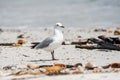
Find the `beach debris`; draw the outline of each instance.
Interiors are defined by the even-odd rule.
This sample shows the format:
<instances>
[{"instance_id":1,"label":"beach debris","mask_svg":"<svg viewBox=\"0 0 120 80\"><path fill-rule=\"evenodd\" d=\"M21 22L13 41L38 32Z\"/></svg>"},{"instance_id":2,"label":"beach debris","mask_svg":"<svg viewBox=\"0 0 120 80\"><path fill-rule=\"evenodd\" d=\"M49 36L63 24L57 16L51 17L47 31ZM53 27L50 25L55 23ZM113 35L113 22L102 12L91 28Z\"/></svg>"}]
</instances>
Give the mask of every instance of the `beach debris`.
<instances>
[{"instance_id":1,"label":"beach debris","mask_svg":"<svg viewBox=\"0 0 120 80\"><path fill-rule=\"evenodd\" d=\"M22 45L20 44L17 43L13 44L13 46L18 47Z\"/></svg>"},{"instance_id":2,"label":"beach debris","mask_svg":"<svg viewBox=\"0 0 120 80\"><path fill-rule=\"evenodd\" d=\"M41 67L37 64L27 64L27 68L36 69L40 68Z\"/></svg>"},{"instance_id":3,"label":"beach debris","mask_svg":"<svg viewBox=\"0 0 120 80\"><path fill-rule=\"evenodd\" d=\"M16 43L21 44L25 44L27 42L24 40L18 40L18 42Z\"/></svg>"},{"instance_id":4,"label":"beach debris","mask_svg":"<svg viewBox=\"0 0 120 80\"><path fill-rule=\"evenodd\" d=\"M48 67L57 66L63 67L67 67L68 66L64 64L60 64L48 65L44 65L32 64L27 64L27 68L35 69L40 68Z\"/></svg>"},{"instance_id":5,"label":"beach debris","mask_svg":"<svg viewBox=\"0 0 120 80\"><path fill-rule=\"evenodd\" d=\"M10 65L3 67L3 70L13 70L17 67L14 65Z\"/></svg>"},{"instance_id":6,"label":"beach debris","mask_svg":"<svg viewBox=\"0 0 120 80\"><path fill-rule=\"evenodd\" d=\"M27 74L27 70L25 69L23 70L19 70L15 71L12 73L11 74L11 75L18 76L26 75Z\"/></svg>"},{"instance_id":7,"label":"beach debris","mask_svg":"<svg viewBox=\"0 0 120 80\"><path fill-rule=\"evenodd\" d=\"M75 48L88 49L105 49L112 50L116 50L120 51L120 47L112 44L108 43L101 42L101 43L94 45L76 45Z\"/></svg>"},{"instance_id":8,"label":"beach debris","mask_svg":"<svg viewBox=\"0 0 120 80\"><path fill-rule=\"evenodd\" d=\"M94 44L99 44L97 43L101 42L101 40L94 38L89 38L88 37L87 42Z\"/></svg>"},{"instance_id":9,"label":"beach debris","mask_svg":"<svg viewBox=\"0 0 120 80\"><path fill-rule=\"evenodd\" d=\"M63 69L59 66L54 66L53 67L49 67L45 68L45 71L46 69L45 74L48 75L60 74L60 71Z\"/></svg>"},{"instance_id":10,"label":"beach debris","mask_svg":"<svg viewBox=\"0 0 120 80\"><path fill-rule=\"evenodd\" d=\"M31 36L27 36L26 33L24 33L19 35L18 34L17 38L29 38Z\"/></svg>"},{"instance_id":11,"label":"beach debris","mask_svg":"<svg viewBox=\"0 0 120 80\"><path fill-rule=\"evenodd\" d=\"M57 75L62 75L77 74L81 74L93 72L93 73L97 73L112 72L120 72L120 63L112 63L108 65L102 66L96 66L93 62L89 61L88 60L87 65L86 63L84 67L82 63L77 63L74 65L61 64L61 63L59 64L47 65L31 64L27 64L27 67L25 68L18 68L14 66L6 66L2 69L5 70L11 70L12 73L10 73L6 76L12 75L16 76L29 75L27 74L32 75L50 75L48 76ZM110 67L112 68L109 68Z\"/></svg>"},{"instance_id":12,"label":"beach debris","mask_svg":"<svg viewBox=\"0 0 120 80\"><path fill-rule=\"evenodd\" d=\"M62 72L60 71L66 68L66 66L62 64L63 65L59 64L57 64L51 67L46 67L45 70L46 68L45 74L48 75L60 74Z\"/></svg>"},{"instance_id":13,"label":"beach debris","mask_svg":"<svg viewBox=\"0 0 120 80\"><path fill-rule=\"evenodd\" d=\"M96 68L96 66L93 62L89 61L85 66L85 68L89 70L94 70L92 69Z\"/></svg>"},{"instance_id":14,"label":"beach debris","mask_svg":"<svg viewBox=\"0 0 120 80\"><path fill-rule=\"evenodd\" d=\"M75 66L73 65L66 65L66 68L73 68Z\"/></svg>"},{"instance_id":15,"label":"beach debris","mask_svg":"<svg viewBox=\"0 0 120 80\"><path fill-rule=\"evenodd\" d=\"M43 73L39 70L31 70L27 72L27 74L34 75L41 75Z\"/></svg>"},{"instance_id":16,"label":"beach debris","mask_svg":"<svg viewBox=\"0 0 120 80\"><path fill-rule=\"evenodd\" d=\"M71 42L71 45L86 45L87 43L86 39L85 41L79 40L80 41L75 41Z\"/></svg>"},{"instance_id":17,"label":"beach debris","mask_svg":"<svg viewBox=\"0 0 120 80\"><path fill-rule=\"evenodd\" d=\"M114 35L120 35L120 30L115 30L114 33Z\"/></svg>"},{"instance_id":18,"label":"beach debris","mask_svg":"<svg viewBox=\"0 0 120 80\"><path fill-rule=\"evenodd\" d=\"M78 66L77 68L78 72L83 73L84 73L85 69L83 66Z\"/></svg>"},{"instance_id":19,"label":"beach debris","mask_svg":"<svg viewBox=\"0 0 120 80\"><path fill-rule=\"evenodd\" d=\"M108 69L111 65L109 64L101 67L104 69Z\"/></svg>"},{"instance_id":20,"label":"beach debris","mask_svg":"<svg viewBox=\"0 0 120 80\"><path fill-rule=\"evenodd\" d=\"M21 46L26 43L26 41L21 39L17 41L18 42L12 45L16 47L17 47Z\"/></svg>"},{"instance_id":21,"label":"beach debris","mask_svg":"<svg viewBox=\"0 0 120 80\"><path fill-rule=\"evenodd\" d=\"M12 46L16 43L0 43L0 46Z\"/></svg>"},{"instance_id":22,"label":"beach debris","mask_svg":"<svg viewBox=\"0 0 120 80\"><path fill-rule=\"evenodd\" d=\"M66 65L64 64L54 64L54 66L59 66L63 68L66 68Z\"/></svg>"},{"instance_id":23,"label":"beach debris","mask_svg":"<svg viewBox=\"0 0 120 80\"><path fill-rule=\"evenodd\" d=\"M97 67L93 69L93 73L98 73L103 71L103 68L101 67Z\"/></svg>"},{"instance_id":24,"label":"beach debris","mask_svg":"<svg viewBox=\"0 0 120 80\"><path fill-rule=\"evenodd\" d=\"M83 45L75 45L75 48L88 49L100 49L98 48L93 46Z\"/></svg>"},{"instance_id":25,"label":"beach debris","mask_svg":"<svg viewBox=\"0 0 120 80\"><path fill-rule=\"evenodd\" d=\"M74 66L74 67L83 66L82 63L76 63Z\"/></svg>"},{"instance_id":26,"label":"beach debris","mask_svg":"<svg viewBox=\"0 0 120 80\"><path fill-rule=\"evenodd\" d=\"M23 54L24 57L30 57L27 55Z\"/></svg>"},{"instance_id":27,"label":"beach debris","mask_svg":"<svg viewBox=\"0 0 120 80\"><path fill-rule=\"evenodd\" d=\"M29 69L21 69L23 70L18 70L12 73L11 75L17 76L28 75L26 74L33 75L41 75L42 73L40 70L34 69L35 70L31 69L27 70Z\"/></svg>"},{"instance_id":28,"label":"beach debris","mask_svg":"<svg viewBox=\"0 0 120 80\"><path fill-rule=\"evenodd\" d=\"M3 29L0 28L0 32L3 32Z\"/></svg>"},{"instance_id":29,"label":"beach debris","mask_svg":"<svg viewBox=\"0 0 120 80\"><path fill-rule=\"evenodd\" d=\"M16 37L18 38L24 38L24 35L26 34L21 34Z\"/></svg>"},{"instance_id":30,"label":"beach debris","mask_svg":"<svg viewBox=\"0 0 120 80\"><path fill-rule=\"evenodd\" d=\"M69 41L64 41L63 40L62 45L71 45L71 42Z\"/></svg>"},{"instance_id":31,"label":"beach debris","mask_svg":"<svg viewBox=\"0 0 120 80\"><path fill-rule=\"evenodd\" d=\"M34 66L37 66L40 68L46 67L50 67L54 65L44 65L32 64L27 64L27 68L30 68L36 69L36 67L34 68Z\"/></svg>"},{"instance_id":32,"label":"beach debris","mask_svg":"<svg viewBox=\"0 0 120 80\"><path fill-rule=\"evenodd\" d=\"M108 30L104 29L100 28L102 29L94 29L94 32L106 32Z\"/></svg>"},{"instance_id":33,"label":"beach debris","mask_svg":"<svg viewBox=\"0 0 120 80\"><path fill-rule=\"evenodd\" d=\"M112 67L110 68L120 68L120 63L113 63L109 65Z\"/></svg>"},{"instance_id":34,"label":"beach debris","mask_svg":"<svg viewBox=\"0 0 120 80\"><path fill-rule=\"evenodd\" d=\"M98 37L98 38L105 42L111 43L112 44L120 44L120 38L118 37L106 37L105 35L101 35L99 36Z\"/></svg>"},{"instance_id":35,"label":"beach debris","mask_svg":"<svg viewBox=\"0 0 120 80\"><path fill-rule=\"evenodd\" d=\"M66 68L62 70L59 72L63 75L66 74L64 75L68 74L72 74L71 73L69 68Z\"/></svg>"},{"instance_id":36,"label":"beach debris","mask_svg":"<svg viewBox=\"0 0 120 80\"><path fill-rule=\"evenodd\" d=\"M78 37L77 35L77 38L81 38L83 37L79 35Z\"/></svg>"},{"instance_id":37,"label":"beach debris","mask_svg":"<svg viewBox=\"0 0 120 80\"><path fill-rule=\"evenodd\" d=\"M45 65L31 64L27 64L27 68L35 69L42 68L43 68L42 71L43 72L45 73L43 74L49 75L60 74L60 71L66 68L66 65L64 64L59 64L49 65Z\"/></svg>"},{"instance_id":38,"label":"beach debris","mask_svg":"<svg viewBox=\"0 0 120 80\"><path fill-rule=\"evenodd\" d=\"M67 66L65 70L64 69L65 74L77 74L84 73L85 69L82 65L82 63L77 63L74 65L66 65L70 67L67 68Z\"/></svg>"},{"instance_id":39,"label":"beach debris","mask_svg":"<svg viewBox=\"0 0 120 80\"><path fill-rule=\"evenodd\" d=\"M79 42L75 43L76 44L75 48L88 49L105 49L112 50L116 50L120 51L120 38L118 37L106 37L103 35L98 36L99 39L93 38L88 38L86 42L86 44L81 44L80 42L78 43ZM100 39L101 39L101 40L100 41ZM89 45L88 46L88 44L89 44Z\"/></svg>"}]
</instances>

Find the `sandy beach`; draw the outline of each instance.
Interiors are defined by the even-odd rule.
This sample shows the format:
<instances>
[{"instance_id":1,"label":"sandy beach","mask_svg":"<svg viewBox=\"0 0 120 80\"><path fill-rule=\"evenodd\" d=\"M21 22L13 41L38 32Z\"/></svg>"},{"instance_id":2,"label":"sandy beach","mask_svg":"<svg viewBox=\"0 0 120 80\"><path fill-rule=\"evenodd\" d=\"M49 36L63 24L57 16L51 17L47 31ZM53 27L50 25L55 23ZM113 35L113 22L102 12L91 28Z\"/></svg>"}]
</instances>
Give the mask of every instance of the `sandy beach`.
<instances>
[{"instance_id":1,"label":"sandy beach","mask_svg":"<svg viewBox=\"0 0 120 80\"><path fill-rule=\"evenodd\" d=\"M120 62L120 51L114 50L93 49L91 50L85 49L75 48L75 45L63 45L55 50L55 57L60 60L54 60L56 61L51 60L51 56L50 52L47 52L41 49L40 48L39 53L35 50L30 48L31 44L31 42L40 42L45 38L53 34L53 29L51 28L42 28L40 29L27 29L23 30L13 29L6 29L1 32L0 33L0 43L15 43L21 38L17 38L20 34L24 34L24 36L22 39L26 41L26 44L23 45L18 47L12 46L0 46L0 76L1 80L13 80L14 78L24 80L49 80L47 79L54 80L86 80L84 79L89 80L120 80L120 68L117 68L118 72L113 72L115 71L109 72L110 71L103 73L86 73L70 75L57 75L52 76L42 75L33 76L35 75L17 76L5 76L13 71L9 70L4 70L3 67L8 66L15 66L15 68L26 68L26 65L29 64L49 65L58 64L58 63L67 64L72 64L81 63L84 65L88 62L90 61L94 63L97 66L101 66L106 65L117 62L117 63ZM85 29L79 28L70 28L66 29L62 29L62 30L64 37L64 41L68 43L75 41L85 40L88 38L96 38L100 35L104 35L108 37L120 37L120 35L114 35L114 31L118 28L110 28L104 29L107 31L95 31L96 28L90 28L92 29L84 28Z\"/></svg>"}]
</instances>

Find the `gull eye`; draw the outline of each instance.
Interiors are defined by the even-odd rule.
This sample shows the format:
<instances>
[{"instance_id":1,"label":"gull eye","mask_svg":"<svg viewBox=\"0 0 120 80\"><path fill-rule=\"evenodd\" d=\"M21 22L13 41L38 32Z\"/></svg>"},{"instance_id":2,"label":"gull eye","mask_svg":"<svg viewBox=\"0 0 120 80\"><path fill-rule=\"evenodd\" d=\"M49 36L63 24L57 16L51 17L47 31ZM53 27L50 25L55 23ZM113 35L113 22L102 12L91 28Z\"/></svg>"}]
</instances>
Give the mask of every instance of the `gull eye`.
<instances>
[{"instance_id":1,"label":"gull eye","mask_svg":"<svg viewBox=\"0 0 120 80\"><path fill-rule=\"evenodd\" d=\"M55 25L58 26L59 26L59 24Z\"/></svg>"},{"instance_id":2,"label":"gull eye","mask_svg":"<svg viewBox=\"0 0 120 80\"><path fill-rule=\"evenodd\" d=\"M58 24L55 26L60 26Z\"/></svg>"}]
</instances>

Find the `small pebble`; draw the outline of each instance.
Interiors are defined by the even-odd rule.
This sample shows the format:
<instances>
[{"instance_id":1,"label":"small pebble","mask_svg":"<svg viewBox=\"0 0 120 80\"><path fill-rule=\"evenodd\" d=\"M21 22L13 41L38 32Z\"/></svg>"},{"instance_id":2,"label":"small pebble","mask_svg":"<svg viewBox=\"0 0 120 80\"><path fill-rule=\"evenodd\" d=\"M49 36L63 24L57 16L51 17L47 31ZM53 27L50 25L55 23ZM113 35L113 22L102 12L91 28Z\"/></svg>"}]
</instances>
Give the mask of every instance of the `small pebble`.
<instances>
[{"instance_id":1,"label":"small pebble","mask_svg":"<svg viewBox=\"0 0 120 80\"><path fill-rule=\"evenodd\" d=\"M96 67L95 63L94 65L93 62L89 62L84 66L87 68L92 68Z\"/></svg>"},{"instance_id":2,"label":"small pebble","mask_svg":"<svg viewBox=\"0 0 120 80\"><path fill-rule=\"evenodd\" d=\"M27 68L36 69L38 69L40 66L37 64L27 64Z\"/></svg>"}]
</instances>

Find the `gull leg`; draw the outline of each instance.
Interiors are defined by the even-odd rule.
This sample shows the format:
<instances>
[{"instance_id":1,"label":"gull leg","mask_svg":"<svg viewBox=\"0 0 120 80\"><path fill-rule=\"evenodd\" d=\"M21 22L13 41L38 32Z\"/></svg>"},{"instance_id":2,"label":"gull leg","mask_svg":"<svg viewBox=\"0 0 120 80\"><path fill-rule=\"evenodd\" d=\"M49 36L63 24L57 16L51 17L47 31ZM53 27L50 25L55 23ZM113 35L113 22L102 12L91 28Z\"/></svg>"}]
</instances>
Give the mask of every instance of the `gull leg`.
<instances>
[{"instance_id":1,"label":"gull leg","mask_svg":"<svg viewBox=\"0 0 120 80\"><path fill-rule=\"evenodd\" d=\"M55 59L54 54L54 49L51 53L52 57L52 60L56 60L58 59Z\"/></svg>"}]
</instances>

